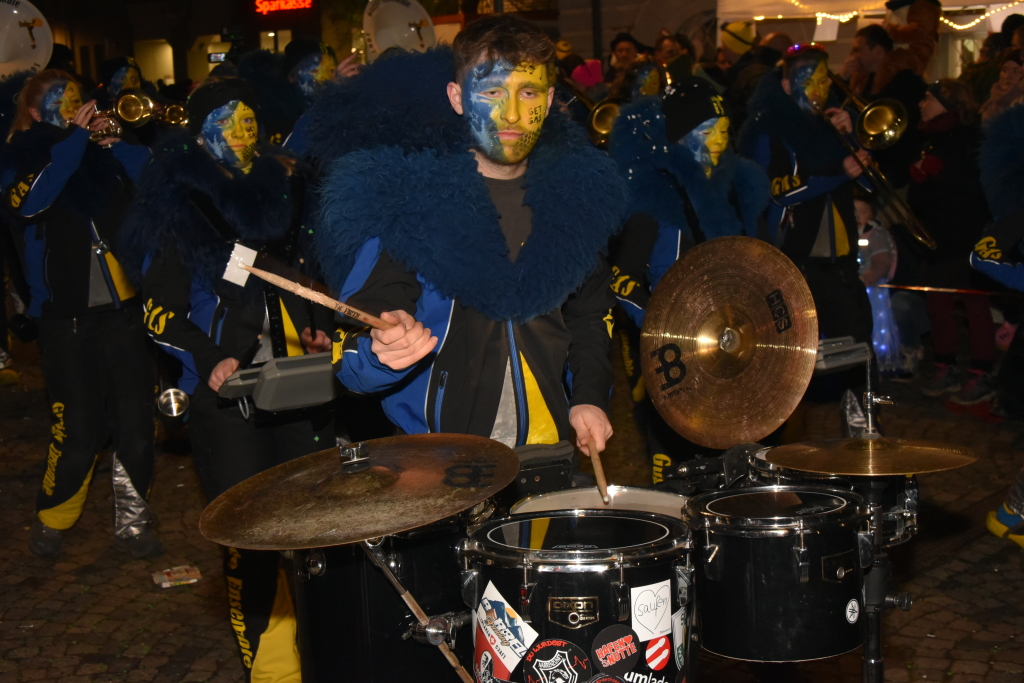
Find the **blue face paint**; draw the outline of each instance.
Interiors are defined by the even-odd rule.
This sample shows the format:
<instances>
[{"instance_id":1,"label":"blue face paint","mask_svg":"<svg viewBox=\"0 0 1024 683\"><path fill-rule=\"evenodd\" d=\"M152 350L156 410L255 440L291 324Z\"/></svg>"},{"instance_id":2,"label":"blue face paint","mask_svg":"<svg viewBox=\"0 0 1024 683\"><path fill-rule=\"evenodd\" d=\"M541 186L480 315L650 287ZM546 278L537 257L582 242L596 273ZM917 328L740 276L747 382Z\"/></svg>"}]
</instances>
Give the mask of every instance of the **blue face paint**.
<instances>
[{"instance_id":1,"label":"blue face paint","mask_svg":"<svg viewBox=\"0 0 1024 683\"><path fill-rule=\"evenodd\" d=\"M129 65L117 70L111 80L109 86L109 90L112 95L116 96L123 90L131 90L141 88L141 80L138 70L134 67Z\"/></svg>"},{"instance_id":2,"label":"blue face paint","mask_svg":"<svg viewBox=\"0 0 1024 683\"><path fill-rule=\"evenodd\" d=\"M543 122L547 115L548 95L550 84L548 68L543 65L525 63L513 65L506 61L477 65L463 78L461 99L463 108L476 148L492 161L504 164L514 164L523 161L530 153L538 140Z\"/></svg>"},{"instance_id":3,"label":"blue face paint","mask_svg":"<svg viewBox=\"0 0 1024 683\"><path fill-rule=\"evenodd\" d=\"M297 67L296 74L296 83L304 95L312 97L315 93L319 84L316 77L321 61L321 54L311 54L302 59Z\"/></svg>"},{"instance_id":4,"label":"blue face paint","mask_svg":"<svg viewBox=\"0 0 1024 683\"><path fill-rule=\"evenodd\" d=\"M816 73L824 61L812 61L798 65L791 70L789 76L791 85L792 97L801 109L812 114L819 114L818 107L809 98L809 94L814 94L817 99L822 84L814 82L816 77L821 77ZM827 100L827 84L825 90ZM821 102L822 108L825 102Z\"/></svg>"},{"instance_id":5,"label":"blue face paint","mask_svg":"<svg viewBox=\"0 0 1024 683\"><path fill-rule=\"evenodd\" d=\"M690 150L693 155L695 160L705 168L713 166L714 164L706 144L707 140L707 134L714 128L718 121L718 118L712 118L705 121L699 125L680 140L680 144L684 145Z\"/></svg>"},{"instance_id":6,"label":"blue face paint","mask_svg":"<svg viewBox=\"0 0 1024 683\"><path fill-rule=\"evenodd\" d=\"M244 169L249 167L255 152L258 134L258 129L253 110L245 104L237 100L233 100L211 112L203 122L200 135L203 144L214 157L226 164Z\"/></svg>"},{"instance_id":7,"label":"blue face paint","mask_svg":"<svg viewBox=\"0 0 1024 683\"><path fill-rule=\"evenodd\" d=\"M41 120L61 128L67 128L69 122L82 105L81 96L77 85L69 81L63 80L55 83L46 91L41 102L39 110Z\"/></svg>"}]
</instances>

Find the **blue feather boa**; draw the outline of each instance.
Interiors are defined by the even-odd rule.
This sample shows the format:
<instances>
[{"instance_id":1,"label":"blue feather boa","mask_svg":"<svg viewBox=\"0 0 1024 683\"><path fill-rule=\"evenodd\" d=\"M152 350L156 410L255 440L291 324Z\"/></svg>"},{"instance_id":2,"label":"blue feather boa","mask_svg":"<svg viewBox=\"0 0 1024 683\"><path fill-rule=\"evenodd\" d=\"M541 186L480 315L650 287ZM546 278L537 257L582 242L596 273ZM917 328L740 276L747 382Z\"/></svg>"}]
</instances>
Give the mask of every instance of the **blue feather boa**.
<instances>
[{"instance_id":1,"label":"blue feather boa","mask_svg":"<svg viewBox=\"0 0 1024 683\"><path fill-rule=\"evenodd\" d=\"M660 224L676 226L693 239L682 198L677 190L677 184L685 189L700 223L701 230L707 239L730 235L756 235L758 219L770 199L770 187L766 174L757 164L728 151L722 157L709 178L690 150L679 144L669 144L665 136L664 119L658 98L646 97L624 107L613 129L609 152L618 164L630 190L628 215L645 213L655 218ZM739 204L739 217L731 202L733 187Z\"/></svg>"},{"instance_id":2,"label":"blue feather boa","mask_svg":"<svg viewBox=\"0 0 1024 683\"><path fill-rule=\"evenodd\" d=\"M990 122L984 129L984 136L979 153L979 162L981 182L992 214L998 219L1024 210L1024 156L1021 152L1024 147L1024 107L1016 106L1008 109Z\"/></svg>"},{"instance_id":3,"label":"blue feather boa","mask_svg":"<svg viewBox=\"0 0 1024 683\"><path fill-rule=\"evenodd\" d=\"M316 233L317 249L330 286L339 290L354 262L356 251L367 241L376 237L390 256L409 270L418 273L444 296L454 298L494 320L511 320L520 323L559 308L595 269L610 237L621 227L627 190L607 155L588 145L582 130L556 109L547 118L524 179L525 201L534 211L532 232L514 264L508 258L508 248L486 186L467 147L449 152L448 139L436 129L428 136L420 127L416 150L393 144L354 151L335 161L323 185L322 226Z\"/></svg>"}]
</instances>

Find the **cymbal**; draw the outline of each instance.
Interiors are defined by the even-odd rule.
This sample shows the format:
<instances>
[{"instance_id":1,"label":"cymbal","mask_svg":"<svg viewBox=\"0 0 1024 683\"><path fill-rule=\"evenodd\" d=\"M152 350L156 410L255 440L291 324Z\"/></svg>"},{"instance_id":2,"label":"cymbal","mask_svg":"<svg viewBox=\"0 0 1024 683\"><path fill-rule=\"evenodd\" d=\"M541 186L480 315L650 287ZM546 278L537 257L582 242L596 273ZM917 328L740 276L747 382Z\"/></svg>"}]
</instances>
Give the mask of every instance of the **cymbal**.
<instances>
[{"instance_id":1,"label":"cymbal","mask_svg":"<svg viewBox=\"0 0 1024 683\"><path fill-rule=\"evenodd\" d=\"M859 438L820 440L789 444L770 449L764 454L767 461L778 466L801 471L849 476L887 476L916 474L953 469L974 463L978 457L968 448L930 442L879 437L875 439L863 439Z\"/></svg>"},{"instance_id":2,"label":"cymbal","mask_svg":"<svg viewBox=\"0 0 1024 683\"><path fill-rule=\"evenodd\" d=\"M652 294L641 334L640 350L643 378L657 410L674 430L695 443L711 448L724 448L761 439L782 425L799 403L813 374L818 342L817 318L812 296L801 272L782 252L763 241L746 237L720 237L696 246L670 268Z\"/></svg>"},{"instance_id":3,"label":"cymbal","mask_svg":"<svg viewBox=\"0 0 1024 683\"><path fill-rule=\"evenodd\" d=\"M200 517L200 533L217 544L241 548L280 550L340 545L405 531L454 515L490 497L511 482L519 471L519 457L510 447L484 437L451 434L400 435L360 443L367 460L344 466L348 447L326 449L271 468L236 485L211 502Z\"/></svg>"}]
</instances>

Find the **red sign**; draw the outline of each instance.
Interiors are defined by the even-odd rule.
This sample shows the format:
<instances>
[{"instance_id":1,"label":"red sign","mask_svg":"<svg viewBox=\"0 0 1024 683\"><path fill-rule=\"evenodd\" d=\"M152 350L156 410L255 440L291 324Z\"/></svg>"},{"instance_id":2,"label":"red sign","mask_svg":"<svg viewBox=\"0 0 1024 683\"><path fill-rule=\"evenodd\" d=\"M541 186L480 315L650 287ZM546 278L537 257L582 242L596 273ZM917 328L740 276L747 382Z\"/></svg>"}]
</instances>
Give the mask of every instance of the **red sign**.
<instances>
[{"instance_id":1,"label":"red sign","mask_svg":"<svg viewBox=\"0 0 1024 683\"><path fill-rule=\"evenodd\" d=\"M670 654L670 649L669 642L667 637L663 636L650 641L646 649L646 660L649 667L653 670L658 671L665 667L668 661Z\"/></svg>"},{"instance_id":2,"label":"red sign","mask_svg":"<svg viewBox=\"0 0 1024 683\"><path fill-rule=\"evenodd\" d=\"M269 12L283 10L304 9L308 9L312 7L312 0L255 0L256 11L266 16Z\"/></svg>"}]
</instances>

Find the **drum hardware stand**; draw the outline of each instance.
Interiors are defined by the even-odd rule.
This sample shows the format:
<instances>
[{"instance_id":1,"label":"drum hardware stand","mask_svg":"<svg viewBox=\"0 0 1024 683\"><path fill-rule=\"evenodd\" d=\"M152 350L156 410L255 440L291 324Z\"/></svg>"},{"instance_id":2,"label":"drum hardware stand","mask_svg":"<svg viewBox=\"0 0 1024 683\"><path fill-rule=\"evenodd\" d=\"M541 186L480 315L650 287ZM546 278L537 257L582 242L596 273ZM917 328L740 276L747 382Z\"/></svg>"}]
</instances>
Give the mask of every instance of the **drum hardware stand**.
<instances>
[{"instance_id":1,"label":"drum hardware stand","mask_svg":"<svg viewBox=\"0 0 1024 683\"><path fill-rule=\"evenodd\" d=\"M525 623L532 623L532 619L530 613L531 602L536 583L529 580L529 574L531 567L529 563L525 563L523 567L523 580L520 586L520 607L519 614Z\"/></svg>"},{"instance_id":2,"label":"drum hardware stand","mask_svg":"<svg viewBox=\"0 0 1024 683\"><path fill-rule=\"evenodd\" d=\"M405 588L392 571L388 561L384 554L380 549L383 538L360 541L361 546L371 561L381 570L410 610L423 630L426 638L439 649L460 678L465 683L474 683L474 679L463 667L443 636L435 643L430 640L432 631L443 630L445 625L439 625L437 629L431 629L432 618L428 617L417 601ZM448 615L442 615L439 620Z\"/></svg>"},{"instance_id":3,"label":"drum hardware stand","mask_svg":"<svg viewBox=\"0 0 1024 683\"><path fill-rule=\"evenodd\" d=\"M364 471L370 467L369 458L369 450L365 442L359 442L344 445L339 448L339 455L342 465L342 470L346 473L350 474Z\"/></svg>"},{"instance_id":4,"label":"drum hardware stand","mask_svg":"<svg viewBox=\"0 0 1024 683\"><path fill-rule=\"evenodd\" d=\"M457 631L471 622L472 616L470 611L450 612L440 615L430 617L427 624L414 623L402 637L403 641L411 638L419 643L437 646L442 642L447 643L450 648L454 647Z\"/></svg>"},{"instance_id":5,"label":"drum hardware stand","mask_svg":"<svg viewBox=\"0 0 1024 683\"><path fill-rule=\"evenodd\" d=\"M617 559L616 565L619 571L619 580L611 583L612 594L614 599L617 612L617 620L621 622L629 620L631 615L630 598L630 587L625 583L623 557L620 555Z\"/></svg>"},{"instance_id":6,"label":"drum hardware stand","mask_svg":"<svg viewBox=\"0 0 1024 683\"><path fill-rule=\"evenodd\" d=\"M884 660L882 650L882 616L885 610L897 607L908 612L912 604L912 595L907 592L898 593L891 590L892 568L885 548L883 534L884 510L884 492L886 484L885 478L872 478L867 495L867 502L871 511L873 556L871 565L864 574L864 613L865 642L862 660L862 678L865 683L884 683ZM876 395L871 389L871 367L869 359L867 366L867 384L864 398L867 426L861 438L876 439L880 437L874 421L875 405L895 405L890 397Z\"/></svg>"}]
</instances>

